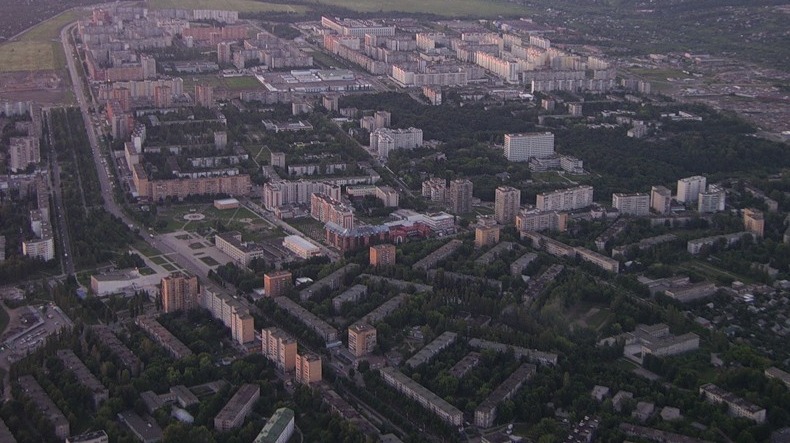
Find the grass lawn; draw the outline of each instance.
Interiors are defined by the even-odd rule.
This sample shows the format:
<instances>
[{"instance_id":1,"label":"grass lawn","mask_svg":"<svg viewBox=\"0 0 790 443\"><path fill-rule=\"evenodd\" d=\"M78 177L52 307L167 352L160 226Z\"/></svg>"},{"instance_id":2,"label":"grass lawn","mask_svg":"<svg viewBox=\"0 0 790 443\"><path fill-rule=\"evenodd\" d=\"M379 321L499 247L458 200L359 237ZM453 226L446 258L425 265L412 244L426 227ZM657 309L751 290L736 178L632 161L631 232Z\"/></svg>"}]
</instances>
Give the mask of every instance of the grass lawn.
<instances>
[{"instance_id":1,"label":"grass lawn","mask_svg":"<svg viewBox=\"0 0 790 443\"><path fill-rule=\"evenodd\" d=\"M153 257L161 255L162 253L148 244L146 241L138 240L131 246L135 249L141 253L146 257Z\"/></svg>"},{"instance_id":2,"label":"grass lawn","mask_svg":"<svg viewBox=\"0 0 790 443\"><path fill-rule=\"evenodd\" d=\"M684 266L701 273L711 280L717 280L722 279L725 281L730 279L747 283L752 283L754 279L744 276L735 274L712 265L706 262L698 260L693 260L681 266Z\"/></svg>"},{"instance_id":3,"label":"grass lawn","mask_svg":"<svg viewBox=\"0 0 790 443\"><path fill-rule=\"evenodd\" d=\"M39 24L20 36L17 40L0 45L0 72L32 71L41 70L54 70L63 68L65 64L65 57L59 39L61 29L66 25L77 20L81 15L76 11L68 11Z\"/></svg>"},{"instance_id":4,"label":"grass lawn","mask_svg":"<svg viewBox=\"0 0 790 443\"><path fill-rule=\"evenodd\" d=\"M216 260L209 256L205 256L207 257L201 257L200 260L209 266L216 266L220 264L216 261Z\"/></svg>"},{"instance_id":5,"label":"grass lawn","mask_svg":"<svg viewBox=\"0 0 790 443\"><path fill-rule=\"evenodd\" d=\"M301 13L307 11L306 7L299 5L276 4L261 2L250 0L224 0L220 3L215 0L149 0L148 7L152 9L166 9L177 8L200 9L214 9L233 10L241 12L292 12Z\"/></svg>"},{"instance_id":6,"label":"grass lawn","mask_svg":"<svg viewBox=\"0 0 790 443\"><path fill-rule=\"evenodd\" d=\"M165 264L161 266L168 271L173 272L177 271L176 270L176 267L170 264Z\"/></svg>"},{"instance_id":7,"label":"grass lawn","mask_svg":"<svg viewBox=\"0 0 790 443\"><path fill-rule=\"evenodd\" d=\"M430 0L426 1L414 0L402 0L395 2L384 0L370 0L363 2L352 0L326 0L326 3L360 12L396 11L412 13L429 13L451 17L473 16L477 18L488 17L496 17L500 15L514 16L527 14L527 10L520 6L502 1L468 0Z\"/></svg>"}]
</instances>

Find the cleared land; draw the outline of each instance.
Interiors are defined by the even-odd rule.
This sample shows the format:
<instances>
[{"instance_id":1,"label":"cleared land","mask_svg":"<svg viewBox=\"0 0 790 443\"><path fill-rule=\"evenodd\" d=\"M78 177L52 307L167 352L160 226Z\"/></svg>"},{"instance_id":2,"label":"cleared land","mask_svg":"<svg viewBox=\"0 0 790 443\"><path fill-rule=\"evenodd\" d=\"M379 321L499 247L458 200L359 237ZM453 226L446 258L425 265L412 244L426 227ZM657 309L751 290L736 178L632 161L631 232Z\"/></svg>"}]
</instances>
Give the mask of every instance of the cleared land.
<instances>
[{"instance_id":1,"label":"cleared land","mask_svg":"<svg viewBox=\"0 0 790 443\"><path fill-rule=\"evenodd\" d=\"M290 12L301 13L307 11L306 7L299 5L278 4L261 2L250 0L224 0L220 3L215 0L150 0L148 3L150 9L186 8L191 9L214 9L233 10L241 12Z\"/></svg>"},{"instance_id":2,"label":"cleared land","mask_svg":"<svg viewBox=\"0 0 790 443\"><path fill-rule=\"evenodd\" d=\"M36 71L45 70L57 70L65 66L65 56L59 41L60 30L66 25L78 19L81 15L76 11L67 11L30 29L14 41L0 45L0 72Z\"/></svg>"}]
</instances>

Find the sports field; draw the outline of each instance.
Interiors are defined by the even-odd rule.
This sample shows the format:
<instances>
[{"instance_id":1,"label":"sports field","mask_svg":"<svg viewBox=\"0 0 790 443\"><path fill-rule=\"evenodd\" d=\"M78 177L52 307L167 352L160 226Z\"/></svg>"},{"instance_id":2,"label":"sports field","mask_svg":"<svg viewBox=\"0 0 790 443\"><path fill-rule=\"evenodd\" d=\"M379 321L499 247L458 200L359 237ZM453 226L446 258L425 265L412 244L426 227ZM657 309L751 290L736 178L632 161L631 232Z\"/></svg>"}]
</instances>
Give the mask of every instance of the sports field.
<instances>
[{"instance_id":1,"label":"sports field","mask_svg":"<svg viewBox=\"0 0 790 443\"><path fill-rule=\"evenodd\" d=\"M78 19L79 15L76 11L67 11L32 28L13 41L0 45L0 72L34 71L41 70L53 70L61 68L65 63L65 57L59 39L61 29L66 25Z\"/></svg>"},{"instance_id":2,"label":"sports field","mask_svg":"<svg viewBox=\"0 0 790 443\"><path fill-rule=\"evenodd\" d=\"M213 9L232 10L242 12L290 12L301 13L307 11L306 7L299 5L293 5L268 3L251 0L224 0L220 2L213 0L150 0L148 3L150 9L165 9L176 8L199 9Z\"/></svg>"}]
</instances>

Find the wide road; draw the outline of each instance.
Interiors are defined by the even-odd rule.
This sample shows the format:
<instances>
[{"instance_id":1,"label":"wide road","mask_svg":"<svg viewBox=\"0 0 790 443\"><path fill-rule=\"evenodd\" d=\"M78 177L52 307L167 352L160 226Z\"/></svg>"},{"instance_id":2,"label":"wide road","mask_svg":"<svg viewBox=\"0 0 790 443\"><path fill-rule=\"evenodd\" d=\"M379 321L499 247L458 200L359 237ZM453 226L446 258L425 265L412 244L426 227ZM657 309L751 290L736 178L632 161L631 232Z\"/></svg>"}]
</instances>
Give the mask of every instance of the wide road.
<instances>
[{"instance_id":1,"label":"wide road","mask_svg":"<svg viewBox=\"0 0 790 443\"><path fill-rule=\"evenodd\" d=\"M92 150L95 166L98 176L105 210L122 220L127 226L136 225L135 221L124 212L122 207L114 200L114 182L103 162L102 151L90 112L90 104L86 101L85 84L79 73L76 63L79 59L75 49L71 43L69 36L76 24L72 24L62 29L60 38L62 43L76 99L81 111L85 128ZM141 232L143 239L154 248L165 254L182 268L191 273L200 277L202 285L216 292L229 292L207 279L202 269L191 260L165 244L158 236ZM115 159L110 157L109 161L114 163Z\"/></svg>"},{"instance_id":2,"label":"wide road","mask_svg":"<svg viewBox=\"0 0 790 443\"><path fill-rule=\"evenodd\" d=\"M50 217L51 223L58 229L59 235L58 237L61 243L60 251L62 255L61 258L62 270L65 275L73 275L75 271L71 246L70 236L63 204L61 180L60 178L61 172L58 161L57 154L54 148L54 139L52 129L52 125L49 110L45 110L43 116L47 121L48 133L46 134L50 151L49 156L51 167L49 186L52 191L54 210Z\"/></svg>"}]
</instances>

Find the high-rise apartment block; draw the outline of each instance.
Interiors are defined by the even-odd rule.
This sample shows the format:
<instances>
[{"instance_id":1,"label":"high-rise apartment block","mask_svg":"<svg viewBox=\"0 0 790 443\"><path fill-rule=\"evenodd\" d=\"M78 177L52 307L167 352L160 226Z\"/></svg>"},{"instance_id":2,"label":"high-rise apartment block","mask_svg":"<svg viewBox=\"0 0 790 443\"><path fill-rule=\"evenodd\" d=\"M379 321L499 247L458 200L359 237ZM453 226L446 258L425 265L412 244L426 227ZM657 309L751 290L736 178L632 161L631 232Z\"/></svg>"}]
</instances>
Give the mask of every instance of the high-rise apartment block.
<instances>
[{"instance_id":1,"label":"high-rise apartment block","mask_svg":"<svg viewBox=\"0 0 790 443\"><path fill-rule=\"evenodd\" d=\"M322 380L322 361L319 355L307 352L309 353L297 354L296 361L296 368L295 379L298 383L309 384L319 382Z\"/></svg>"},{"instance_id":2,"label":"high-rise apartment block","mask_svg":"<svg viewBox=\"0 0 790 443\"><path fill-rule=\"evenodd\" d=\"M457 179L451 181L448 198L450 205L450 212L457 214L462 214L471 212L472 206L472 199L473 185L471 181L467 179Z\"/></svg>"},{"instance_id":3,"label":"high-rise apartment block","mask_svg":"<svg viewBox=\"0 0 790 443\"><path fill-rule=\"evenodd\" d=\"M586 185L537 194L536 203L536 209L543 211L569 211L584 208L593 204L593 187Z\"/></svg>"},{"instance_id":4,"label":"high-rise apartment block","mask_svg":"<svg viewBox=\"0 0 790 443\"><path fill-rule=\"evenodd\" d=\"M370 133L369 142L371 150L376 151L380 157L387 157L392 150L401 149L411 149L422 146L423 142L423 131L414 127L405 129L391 129L383 128L377 129Z\"/></svg>"},{"instance_id":5,"label":"high-rise apartment block","mask_svg":"<svg viewBox=\"0 0 790 443\"><path fill-rule=\"evenodd\" d=\"M445 203L447 196L447 181L442 178L432 178L422 182L422 196L425 197L434 202Z\"/></svg>"},{"instance_id":6,"label":"high-rise apartment block","mask_svg":"<svg viewBox=\"0 0 790 443\"><path fill-rule=\"evenodd\" d=\"M163 310L166 313L192 309L198 306L199 288L198 277L180 272L174 272L161 280L161 295Z\"/></svg>"},{"instance_id":7,"label":"high-rise apartment block","mask_svg":"<svg viewBox=\"0 0 790 443\"><path fill-rule=\"evenodd\" d=\"M723 188L717 185L709 185L707 191L700 192L698 196L698 212L703 213L709 213L723 211L725 207L726 194Z\"/></svg>"},{"instance_id":8,"label":"high-rise apartment block","mask_svg":"<svg viewBox=\"0 0 790 443\"><path fill-rule=\"evenodd\" d=\"M372 326L366 323L356 323L348 328L348 350L356 357L362 357L371 353L372 353L376 345L376 329Z\"/></svg>"},{"instance_id":9,"label":"high-rise apartment block","mask_svg":"<svg viewBox=\"0 0 790 443\"><path fill-rule=\"evenodd\" d=\"M667 214L670 212L671 206L672 195L670 190L663 186L653 186L651 189L650 202L650 206L652 210L660 214Z\"/></svg>"},{"instance_id":10,"label":"high-rise apartment block","mask_svg":"<svg viewBox=\"0 0 790 443\"><path fill-rule=\"evenodd\" d=\"M495 192L495 218L497 222L504 225L514 223L520 206L521 195L521 191L515 188L507 186L499 186Z\"/></svg>"},{"instance_id":11,"label":"high-rise apartment block","mask_svg":"<svg viewBox=\"0 0 790 443\"><path fill-rule=\"evenodd\" d=\"M516 226L519 231L550 231L563 232L567 230L568 218L568 214L564 212L552 211L521 210L516 217Z\"/></svg>"},{"instance_id":12,"label":"high-rise apartment block","mask_svg":"<svg viewBox=\"0 0 790 443\"><path fill-rule=\"evenodd\" d=\"M644 216L649 215L650 207L650 197L648 194L640 193L629 194L619 193L614 193L612 196L612 206L624 215Z\"/></svg>"},{"instance_id":13,"label":"high-rise apartment block","mask_svg":"<svg viewBox=\"0 0 790 443\"><path fill-rule=\"evenodd\" d=\"M545 158L554 155L554 134L546 132L544 133L506 134L504 142L504 155L510 161L527 161L531 158Z\"/></svg>"},{"instance_id":14,"label":"high-rise apartment block","mask_svg":"<svg viewBox=\"0 0 790 443\"><path fill-rule=\"evenodd\" d=\"M311 217L323 223L332 222L346 229L352 229L354 225L354 217L351 208L339 202L324 194L316 193L311 194Z\"/></svg>"},{"instance_id":15,"label":"high-rise apartment block","mask_svg":"<svg viewBox=\"0 0 790 443\"><path fill-rule=\"evenodd\" d=\"M288 271L276 271L274 272L264 274L264 290L267 297L276 297L284 295L293 286L292 273Z\"/></svg>"},{"instance_id":16,"label":"high-rise apartment block","mask_svg":"<svg viewBox=\"0 0 790 443\"><path fill-rule=\"evenodd\" d=\"M218 63L227 65L231 63L232 59L232 55L231 50L232 42L219 42L217 45L217 55Z\"/></svg>"},{"instance_id":17,"label":"high-rise apartment block","mask_svg":"<svg viewBox=\"0 0 790 443\"><path fill-rule=\"evenodd\" d=\"M276 365L278 369L284 372L290 372L294 371L296 367L297 349L297 340L282 330L276 327L272 327L261 330L262 354Z\"/></svg>"},{"instance_id":18,"label":"high-rise apartment block","mask_svg":"<svg viewBox=\"0 0 790 443\"><path fill-rule=\"evenodd\" d=\"M206 85L195 85L195 104L198 106L206 107L210 107L214 105L213 91L213 87Z\"/></svg>"},{"instance_id":19,"label":"high-rise apartment block","mask_svg":"<svg viewBox=\"0 0 790 443\"><path fill-rule=\"evenodd\" d=\"M704 191L706 187L706 178L702 176L693 176L678 180L677 185L677 201L683 203L695 203L698 201L700 192Z\"/></svg>"},{"instance_id":20,"label":"high-rise apartment block","mask_svg":"<svg viewBox=\"0 0 790 443\"><path fill-rule=\"evenodd\" d=\"M395 245L389 244L378 244L370 247L370 255L369 260L371 266L390 266L395 264L396 260L396 249Z\"/></svg>"},{"instance_id":21,"label":"high-rise apartment block","mask_svg":"<svg viewBox=\"0 0 790 443\"><path fill-rule=\"evenodd\" d=\"M764 236L764 227L765 221L763 212L753 208L743 209L743 216L744 230L752 233L761 238Z\"/></svg>"}]
</instances>

